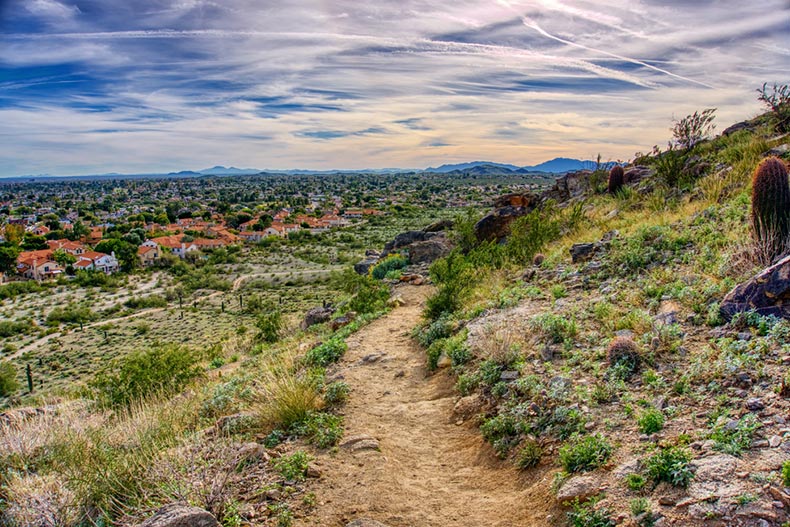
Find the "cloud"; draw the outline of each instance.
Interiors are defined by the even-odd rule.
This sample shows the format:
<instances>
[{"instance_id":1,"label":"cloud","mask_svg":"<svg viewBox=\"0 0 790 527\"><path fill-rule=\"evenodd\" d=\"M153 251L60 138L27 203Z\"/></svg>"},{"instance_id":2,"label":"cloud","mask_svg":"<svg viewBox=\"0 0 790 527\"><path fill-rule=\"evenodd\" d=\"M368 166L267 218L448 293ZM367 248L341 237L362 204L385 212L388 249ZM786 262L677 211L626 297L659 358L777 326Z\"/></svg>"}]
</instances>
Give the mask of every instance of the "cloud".
<instances>
[{"instance_id":1,"label":"cloud","mask_svg":"<svg viewBox=\"0 0 790 527\"><path fill-rule=\"evenodd\" d=\"M784 29L790 10L786 0L767 0L758 6L734 0L701 3L610 0L601 3L554 0L452 0L361 3L350 0L317 3L301 0L278 5L254 0L7 0L0 11L0 174L178 170L217 163L236 166L330 168L420 166L482 158L517 164L535 164L554 156L624 158L667 140L672 118L715 106L720 127L760 111L753 89L789 70L790 42Z\"/></svg>"}]
</instances>

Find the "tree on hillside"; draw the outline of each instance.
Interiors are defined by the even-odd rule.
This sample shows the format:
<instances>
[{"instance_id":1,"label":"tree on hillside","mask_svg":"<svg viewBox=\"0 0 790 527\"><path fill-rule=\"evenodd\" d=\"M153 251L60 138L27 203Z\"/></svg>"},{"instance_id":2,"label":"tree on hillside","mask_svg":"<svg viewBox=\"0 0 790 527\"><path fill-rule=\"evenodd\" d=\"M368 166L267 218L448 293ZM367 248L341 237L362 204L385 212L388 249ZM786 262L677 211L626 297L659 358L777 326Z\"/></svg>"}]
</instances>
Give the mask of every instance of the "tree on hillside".
<instances>
[{"instance_id":1,"label":"tree on hillside","mask_svg":"<svg viewBox=\"0 0 790 527\"><path fill-rule=\"evenodd\" d=\"M22 250L29 251L47 249L48 247L46 240L43 236L39 236L28 234L24 236L21 246Z\"/></svg>"},{"instance_id":2,"label":"tree on hillside","mask_svg":"<svg viewBox=\"0 0 790 527\"><path fill-rule=\"evenodd\" d=\"M122 269L127 272L133 270L138 262L137 251L137 246L120 239L106 239L98 243L95 247L96 251L108 254L115 253L115 257L117 258Z\"/></svg>"},{"instance_id":3,"label":"tree on hillside","mask_svg":"<svg viewBox=\"0 0 790 527\"><path fill-rule=\"evenodd\" d=\"M0 247L0 272L5 273L10 273L14 271L16 267L16 260L20 251L15 245L7 244Z\"/></svg>"}]
</instances>

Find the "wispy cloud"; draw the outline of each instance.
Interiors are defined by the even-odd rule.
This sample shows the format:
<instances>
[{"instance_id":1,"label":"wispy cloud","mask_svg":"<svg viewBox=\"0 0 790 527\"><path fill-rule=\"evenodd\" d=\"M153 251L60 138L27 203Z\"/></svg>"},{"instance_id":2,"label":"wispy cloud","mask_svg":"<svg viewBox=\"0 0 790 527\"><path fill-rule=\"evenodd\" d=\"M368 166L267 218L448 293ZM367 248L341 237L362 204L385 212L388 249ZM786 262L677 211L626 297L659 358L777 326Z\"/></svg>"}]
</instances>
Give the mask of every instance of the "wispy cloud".
<instances>
[{"instance_id":1,"label":"wispy cloud","mask_svg":"<svg viewBox=\"0 0 790 527\"><path fill-rule=\"evenodd\" d=\"M505 0L362 2L355 1L270 3L253 0L7 0L0 7L0 174L177 170L219 163L267 168L299 167L328 168L416 166L483 158L518 164L535 164L555 155L623 158L667 140L672 119L705 107L717 107L721 124L755 115L759 108L753 90L764 82L787 82L780 75L789 69L790 45L786 30L790 7L785 0L769 0L753 6L739 0L704 2Z\"/></svg>"}]
</instances>

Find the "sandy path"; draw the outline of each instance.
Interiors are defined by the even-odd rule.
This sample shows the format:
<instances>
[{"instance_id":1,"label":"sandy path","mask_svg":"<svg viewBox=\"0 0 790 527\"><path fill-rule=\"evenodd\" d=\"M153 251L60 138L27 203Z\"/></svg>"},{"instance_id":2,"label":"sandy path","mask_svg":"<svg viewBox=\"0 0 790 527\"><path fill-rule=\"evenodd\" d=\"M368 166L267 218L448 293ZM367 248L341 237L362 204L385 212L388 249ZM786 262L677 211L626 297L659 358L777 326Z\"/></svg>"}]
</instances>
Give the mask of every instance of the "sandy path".
<instances>
[{"instance_id":1,"label":"sandy path","mask_svg":"<svg viewBox=\"0 0 790 527\"><path fill-rule=\"evenodd\" d=\"M349 348L338 369L353 390L345 410L345 441L360 435L370 436L379 442L379 450L357 450L342 445L336 454L321 457L323 475L315 490L320 502L317 512L300 525L344 526L347 522L359 518L378 520L390 527L498 527L551 525L563 515L555 509L548 471L540 468L525 474L496 459L472 423L457 425L452 414L454 402L451 378L445 372L427 377L424 365L424 353L410 337L410 331L419 321L424 299L431 289L407 286L399 289L406 303L348 338Z\"/></svg>"}]
</instances>

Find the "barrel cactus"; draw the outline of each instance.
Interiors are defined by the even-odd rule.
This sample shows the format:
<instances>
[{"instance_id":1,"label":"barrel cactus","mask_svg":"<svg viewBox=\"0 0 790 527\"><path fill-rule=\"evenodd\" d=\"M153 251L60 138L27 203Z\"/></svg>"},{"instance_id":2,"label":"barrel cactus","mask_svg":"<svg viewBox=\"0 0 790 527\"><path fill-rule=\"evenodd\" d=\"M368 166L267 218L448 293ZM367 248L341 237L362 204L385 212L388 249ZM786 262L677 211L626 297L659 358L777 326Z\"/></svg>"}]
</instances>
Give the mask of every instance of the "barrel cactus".
<instances>
[{"instance_id":1,"label":"barrel cactus","mask_svg":"<svg viewBox=\"0 0 790 527\"><path fill-rule=\"evenodd\" d=\"M616 165L611 168L609 173L608 186L608 191L611 195L615 193L623 187L624 181L624 171L621 165Z\"/></svg>"},{"instance_id":2,"label":"barrel cactus","mask_svg":"<svg viewBox=\"0 0 790 527\"><path fill-rule=\"evenodd\" d=\"M790 232L790 185L788 181L788 172L786 164L780 159L776 157L768 157L761 162L754 171L752 182L752 226L757 245L767 260L770 261L785 252Z\"/></svg>"}]
</instances>

